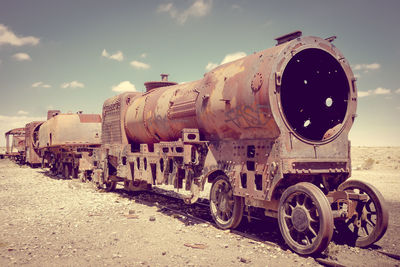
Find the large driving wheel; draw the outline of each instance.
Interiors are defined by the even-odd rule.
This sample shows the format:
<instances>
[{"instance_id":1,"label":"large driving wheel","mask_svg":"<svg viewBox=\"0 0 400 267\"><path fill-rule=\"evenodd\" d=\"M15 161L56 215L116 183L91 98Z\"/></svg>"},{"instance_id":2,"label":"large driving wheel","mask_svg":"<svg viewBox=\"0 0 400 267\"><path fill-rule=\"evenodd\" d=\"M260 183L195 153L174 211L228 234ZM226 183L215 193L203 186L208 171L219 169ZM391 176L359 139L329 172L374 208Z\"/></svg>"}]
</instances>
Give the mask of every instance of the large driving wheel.
<instances>
[{"instance_id":1,"label":"large driving wheel","mask_svg":"<svg viewBox=\"0 0 400 267\"><path fill-rule=\"evenodd\" d=\"M211 214L214 220L219 227L223 229L233 229L237 227L240 223L243 215L244 202L243 198L238 196L234 196L232 187L227 177L223 176L219 176L214 181L211 188L210 197L210 208Z\"/></svg>"},{"instance_id":2,"label":"large driving wheel","mask_svg":"<svg viewBox=\"0 0 400 267\"><path fill-rule=\"evenodd\" d=\"M385 201L381 193L373 186L367 183L355 180L350 180L339 185L338 190L343 191L348 191L360 194L366 194L367 198L366 202L360 201L357 204L356 210L359 213L344 221L338 221L336 224L336 228L340 235L345 235L348 240L354 245L361 247L366 247L378 241L385 233L387 229L389 217L388 211L386 207Z\"/></svg>"},{"instance_id":3,"label":"large driving wheel","mask_svg":"<svg viewBox=\"0 0 400 267\"><path fill-rule=\"evenodd\" d=\"M294 251L302 255L307 255L319 253L325 250L332 238L334 225L333 221L333 217L330 205L326 197L320 189L311 183L301 182L286 189L281 197L278 210L278 220L281 233L288 246Z\"/></svg>"}]
</instances>

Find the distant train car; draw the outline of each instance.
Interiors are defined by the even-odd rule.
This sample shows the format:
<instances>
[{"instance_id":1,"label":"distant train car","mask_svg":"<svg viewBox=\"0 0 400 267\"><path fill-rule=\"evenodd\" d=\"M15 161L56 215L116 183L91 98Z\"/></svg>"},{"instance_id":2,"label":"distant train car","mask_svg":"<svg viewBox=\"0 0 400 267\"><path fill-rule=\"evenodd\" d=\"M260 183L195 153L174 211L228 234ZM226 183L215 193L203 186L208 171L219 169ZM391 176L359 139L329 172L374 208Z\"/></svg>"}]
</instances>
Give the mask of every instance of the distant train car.
<instances>
[{"instance_id":1,"label":"distant train car","mask_svg":"<svg viewBox=\"0 0 400 267\"><path fill-rule=\"evenodd\" d=\"M93 168L92 163L93 162L90 158L93 154L93 149L99 147L101 142L101 116L98 114L84 114L80 112L75 114L71 113L64 114L57 111L48 111L48 120L40 125L38 139L38 149L43 160L54 174L62 175L66 178L72 177L77 178L79 173L91 172Z\"/></svg>"},{"instance_id":2,"label":"distant train car","mask_svg":"<svg viewBox=\"0 0 400 267\"><path fill-rule=\"evenodd\" d=\"M25 162L25 128L15 128L5 133L6 145L6 152L5 156L10 158L22 164ZM11 138L11 144L10 141L10 136Z\"/></svg>"},{"instance_id":3,"label":"distant train car","mask_svg":"<svg viewBox=\"0 0 400 267\"><path fill-rule=\"evenodd\" d=\"M41 124L42 126L43 121L34 121L25 125L25 153L26 157L25 162L32 167L36 167L40 166L42 162L42 158L40 157L38 149L39 137L39 131Z\"/></svg>"},{"instance_id":4,"label":"distant train car","mask_svg":"<svg viewBox=\"0 0 400 267\"><path fill-rule=\"evenodd\" d=\"M217 225L224 229L237 227L241 221L245 210L250 211L250 207L262 209L266 215L277 218L282 235L289 247L300 254L307 255L321 252L327 247L332 238L334 227L343 233L350 233L356 245L367 246L379 240L385 232L388 224L388 213L382 196L373 186L357 181L346 181L351 175L350 143L348 135L356 114L357 94L355 79L348 61L332 43L335 38L303 37L299 31L277 38L276 46L217 67L204 75L201 80L180 84L168 82L165 77L159 82L147 82L147 93L124 93L106 100L103 106L102 119L102 146L96 153L93 181L109 190L114 189L117 182L122 182L127 190L141 190L157 184L173 185L177 189L190 190L190 194L182 197L189 203L197 201L200 192L206 189L206 184L210 184L210 211Z\"/></svg>"}]
</instances>

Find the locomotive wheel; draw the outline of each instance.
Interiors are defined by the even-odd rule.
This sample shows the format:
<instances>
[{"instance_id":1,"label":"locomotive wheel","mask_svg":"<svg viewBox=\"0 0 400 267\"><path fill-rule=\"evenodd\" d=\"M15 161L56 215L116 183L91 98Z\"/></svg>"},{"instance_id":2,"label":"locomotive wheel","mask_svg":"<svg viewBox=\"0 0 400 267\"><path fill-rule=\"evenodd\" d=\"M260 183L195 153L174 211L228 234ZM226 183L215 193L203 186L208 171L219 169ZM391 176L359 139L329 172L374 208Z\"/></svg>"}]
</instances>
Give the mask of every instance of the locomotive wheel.
<instances>
[{"instance_id":1,"label":"locomotive wheel","mask_svg":"<svg viewBox=\"0 0 400 267\"><path fill-rule=\"evenodd\" d=\"M73 179L77 179L78 177L79 172L79 168L77 167L73 168L72 167L72 171L71 175Z\"/></svg>"},{"instance_id":2,"label":"locomotive wheel","mask_svg":"<svg viewBox=\"0 0 400 267\"><path fill-rule=\"evenodd\" d=\"M64 173L63 174L65 179L69 179L70 177L70 168L69 164L64 164L63 169Z\"/></svg>"},{"instance_id":3,"label":"locomotive wheel","mask_svg":"<svg viewBox=\"0 0 400 267\"><path fill-rule=\"evenodd\" d=\"M243 215L244 203L243 198L238 196L234 196L232 187L227 177L223 176L219 176L213 183L211 188L210 195L210 208L211 214L218 227L224 229L233 229L237 227L240 223Z\"/></svg>"},{"instance_id":4,"label":"locomotive wheel","mask_svg":"<svg viewBox=\"0 0 400 267\"><path fill-rule=\"evenodd\" d=\"M283 237L288 246L294 251L299 254L304 255L316 254L324 251L329 244L332 238L334 225L332 211L328 200L321 190L312 183L302 182L289 187L285 190L281 197L278 210L278 221L280 230Z\"/></svg>"},{"instance_id":5,"label":"locomotive wheel","mask_svg":"<svg viewBox=\"0 0 400 267\"><path fill-rule=\"evenodd\" d=\"M356 215L344 221L337 221L336 228L340 235L345 234L353 244L359 247L367 247L380 239L386 232L388 224L389 216L385 201L381 193L373 186L367 183L355 180L350 180L339 185L338 190L343 191L348 191L361 194L366 194L368 198L357 221ZM363 205L363 203L359 203L356 205Z\"/></svg>"},{"instance_id":6,"label":"locomotive wheel","mask_svg":"<svg viewBox=\"0 0 400 267\"><path fill-rule=\"evenodd\" d=\"M78 175L79 180L80 178L80 181L84 183L88 181L87 180L86 171L82 171L84 172L80 172Z\"/></svg>"},{"instance_id":7,"label":"locomotive wheel","mask_svg":"<svg viewBox=\"0 0 400 267\"><path fill-rule=\"evenodd\" d=\"M105 187L105 191L110 192L115 190L117 182L113 181L108 181L104 183Z\"/></svg>"}]
</instances>

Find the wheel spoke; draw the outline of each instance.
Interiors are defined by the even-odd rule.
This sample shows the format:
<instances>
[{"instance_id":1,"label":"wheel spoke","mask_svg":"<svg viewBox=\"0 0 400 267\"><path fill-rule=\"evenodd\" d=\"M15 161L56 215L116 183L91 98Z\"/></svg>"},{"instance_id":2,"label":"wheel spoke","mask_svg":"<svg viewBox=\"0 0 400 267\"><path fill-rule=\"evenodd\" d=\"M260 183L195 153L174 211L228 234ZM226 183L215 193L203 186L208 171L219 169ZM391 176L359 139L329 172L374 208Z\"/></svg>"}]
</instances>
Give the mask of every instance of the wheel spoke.
<instances>
[{"instance_id":1,"label":"wheel spoke","mask_svg":"<svg viewBox=\"0 0 400 267\"><path fill-rule=\"evenodd\" d=\"M368 216L367 214L367 219L364 221L371 226L373 228L377 225L371 220L372 219L368 217Z\"/></svg>"},{"instance_id":2,"label":"wheel spoke","mask_svg":"<svg viewBox=\"0 0 400 267\"><path fill-rule=\"evenodd\" d=\"M363 230L366 234L367 237L369 234L369 233L368 229L367 224L364 224L362 228Z\"/></svg>"},{"instance_id":3,"label":"wheel spoke","mask_svg":"<svg viewBox=\"0 0 400 267\"><path fill-rule=\"evenodd\" d=\"M311 225L308 227L309 232L312 234L313 234L314 238L315 237L318 235L316 231L315 231Z\"/></svg>"}]
</instances>

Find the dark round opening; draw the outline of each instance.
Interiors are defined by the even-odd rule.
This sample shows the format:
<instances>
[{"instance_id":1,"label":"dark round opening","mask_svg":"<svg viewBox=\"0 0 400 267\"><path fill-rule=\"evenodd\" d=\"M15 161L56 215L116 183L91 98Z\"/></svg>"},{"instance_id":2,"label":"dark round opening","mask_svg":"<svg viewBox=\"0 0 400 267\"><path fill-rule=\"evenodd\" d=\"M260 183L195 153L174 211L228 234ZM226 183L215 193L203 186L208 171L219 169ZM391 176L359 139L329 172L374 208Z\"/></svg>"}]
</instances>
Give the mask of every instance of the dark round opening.
<instances>
[{"instance_id":1,"label":"dark round opening","mask_svg":"<svg viewBox=\"0 0 400 267\"><path fill-rule=\"evenodd\" d=\"M283 73L281 87L281 98L282 110L286 119L293 131L303 138L313 141L322 141L327 131L343 122L346 114L349 91L349 84L345 73L339 62L332 56L328 53L322 50L321 49L306 49L296 54L288 63Z\"/></svg>"}]
</instances>

